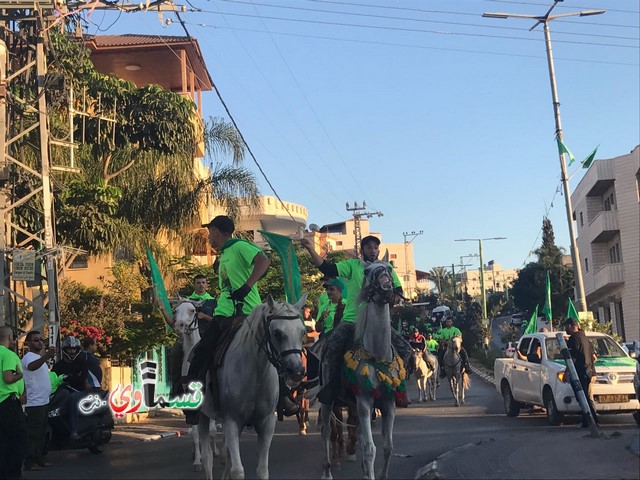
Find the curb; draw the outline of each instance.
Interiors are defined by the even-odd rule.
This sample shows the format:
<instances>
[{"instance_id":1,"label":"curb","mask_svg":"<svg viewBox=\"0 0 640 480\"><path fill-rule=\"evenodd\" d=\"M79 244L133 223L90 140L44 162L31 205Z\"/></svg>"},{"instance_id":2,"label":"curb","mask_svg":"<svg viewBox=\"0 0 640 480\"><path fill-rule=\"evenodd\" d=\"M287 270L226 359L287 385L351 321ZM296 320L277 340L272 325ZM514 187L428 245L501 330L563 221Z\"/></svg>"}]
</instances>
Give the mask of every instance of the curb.
<instances>
[{"instance_id":1,"label":"curb","mask_svg":"<svg viewBox=\"0 0 640 480\"><path fill-rule=\"evenodd\" d=\"M470 364L470 368L472 373L476 375L484 381L492 385L494 384L494 376L489 374L478 368L472 364Z\"/></svg>"},{"instance_id":2,"label":"curb","mask_svg":"<svg viewBox=\"0 0 640 480\"><path fill-rule=\"evenodd\" d=\"M481 444L482 441L475 443L469 443L455 448L440 455L433 461L418 470L414 478L416 480L439 480L441 477L438 471L438 462L448 457L473 447Z\"/></svg>"},{"instance_id":3,"label":"curb","mask_svg":"<svg viewBox=\"0 0 640 480\"><path fill-rule=\"evenodd\" d=\"M145 434L133 432L126 432L120 431L113 434L115 435L129 439L138 441L147 442L159 440L167 438L176 437L187 436L191 433L190 429L183 429L181 430L171 431L159 433L151 434Z\"/></svg>"}]
</instances>

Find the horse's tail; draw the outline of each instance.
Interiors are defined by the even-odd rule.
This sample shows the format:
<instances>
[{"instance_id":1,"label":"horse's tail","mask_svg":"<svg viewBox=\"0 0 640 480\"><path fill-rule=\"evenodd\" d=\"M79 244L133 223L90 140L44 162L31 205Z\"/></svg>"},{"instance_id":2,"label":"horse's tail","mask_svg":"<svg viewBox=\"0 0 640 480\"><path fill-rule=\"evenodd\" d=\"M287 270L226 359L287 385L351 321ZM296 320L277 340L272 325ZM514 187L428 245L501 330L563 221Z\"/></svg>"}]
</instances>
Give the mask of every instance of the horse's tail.
<instances>
[{"instance_id":1,"label":"horse's tail","mask_svg":"<svg viewBox=\"0 0 640 480\"><path fill-rule=\"evenodd\" d=\"M471 384L470 376L468 375L466 371L463 374L463 386L465 390L468 390L470 388Z\"/></svg>"}]
</instances>

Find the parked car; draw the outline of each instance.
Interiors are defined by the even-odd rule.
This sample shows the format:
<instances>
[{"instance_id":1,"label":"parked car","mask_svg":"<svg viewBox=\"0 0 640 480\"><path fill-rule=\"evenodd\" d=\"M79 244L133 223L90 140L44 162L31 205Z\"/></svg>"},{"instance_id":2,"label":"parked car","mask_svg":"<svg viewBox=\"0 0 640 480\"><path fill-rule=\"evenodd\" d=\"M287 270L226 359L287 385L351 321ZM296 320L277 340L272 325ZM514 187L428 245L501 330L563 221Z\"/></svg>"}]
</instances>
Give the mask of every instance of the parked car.
<instances>
[{"instance_id":1,"label":"parked car","mask_svg":"<svg viewBox=\"0 0 640 480\"><path fill-rule=\"evenodd\" d=\"M515 417L525 405L545 407L549 424L559 425L566 414L579 415L581 409L570 384L565 376L566 365L555 332L539 332L525 335L519 341L515 355L511 358L496 358L494 365L495 387L503 398L506 415ZM640 425L640 405L633 384L638 363L627 355L615 340L606 334L595 332L586 332L598 359L596 363L596 378L592 390L598 414L631 413Z\"/></svg>"},{"instance_id":2,"label":"parked car","mask_svg":"<svg viewBox=\"0 0 640 480\"><path fill-rule=\"evenodd\" d=\"M524 320L524 315L520 313L516 313L511 315L511 322L512 326L519 327L523 324Z\"/></svg>"}]
</instances>

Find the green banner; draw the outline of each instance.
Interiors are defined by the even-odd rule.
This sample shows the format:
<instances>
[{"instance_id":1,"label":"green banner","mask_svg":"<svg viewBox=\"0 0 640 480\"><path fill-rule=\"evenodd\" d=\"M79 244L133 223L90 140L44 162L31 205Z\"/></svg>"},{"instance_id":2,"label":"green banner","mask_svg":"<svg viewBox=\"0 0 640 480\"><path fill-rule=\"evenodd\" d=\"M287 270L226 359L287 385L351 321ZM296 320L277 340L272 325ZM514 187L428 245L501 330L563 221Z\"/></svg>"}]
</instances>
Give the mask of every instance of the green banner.
<instances>
[{"instance_id":1,"label":"green banner","mask_svg":"<svg viewBox=\"0 0 640 480\"><path fill-rule=\"evenodd\" d=\"M627 357L616 357L614 358L600 358L595 362L596 370L597 372L597 367L632 367L636 365L637 361L631 358ZM559 364L566 365L566 361L559 359L554 359L553 362Z\"/></svg>"},{"instance_id":2,"label":"green banner","mask_svg":"<svg viewBox=\"0 0 640 480\"><path fill-rule=\"evenodd\" d=\"M261 230L258 230L276 253L280 256L282 264L282 271L287 302L293 304L299 300L301 296L301 280L299 266L293 242L289 237Z\"/></svg>"},{"instance_id":3,"label":"green banner","mask_svg":"<svg viewBox=\"0 0 640 480\"><path fill-rule=\"evenodd\" d=\"M147 247L146 251L150 269L153 288L154 296L161 301L164 307L169 314L171 314L172 310L171 306L164 284L162 276L157 263L152 255L150 250Z\"/></svg>"},{"instance_id":4,"label":"green banner","mask_svg":"<svg viewBox=\"0 0 640 480\"><path fill-rule=\"evenodd\" d=\"M546 274L545 297L545 303L542 310L542 314L544 315L552 330L553 330L552 323L552 318L551 295L551 286L549 273L547 270Z\"/></svg>"},{"instance_id":5,"label":"green banner","mask_svg":"<svg viewBox=\"0 0 640 480\"><path fill-rule=\"evenodd\" d=\"M537 331L538 306L537 304L535 308L535 309L530 319L524 332L524 334L536 333Z\"/></svg>"},{"instance_id":6,"label":"green banner","mask_svg":"<svg viewBox=\"0 0 640 480\"><path fill-rule=\"evenodd\" d=\"M567 319L572 318L578 321L578 325L580 323L579 320L579 316L571 299L570 297L569 299L568 306Z\"/></svg>"}]
</instances>

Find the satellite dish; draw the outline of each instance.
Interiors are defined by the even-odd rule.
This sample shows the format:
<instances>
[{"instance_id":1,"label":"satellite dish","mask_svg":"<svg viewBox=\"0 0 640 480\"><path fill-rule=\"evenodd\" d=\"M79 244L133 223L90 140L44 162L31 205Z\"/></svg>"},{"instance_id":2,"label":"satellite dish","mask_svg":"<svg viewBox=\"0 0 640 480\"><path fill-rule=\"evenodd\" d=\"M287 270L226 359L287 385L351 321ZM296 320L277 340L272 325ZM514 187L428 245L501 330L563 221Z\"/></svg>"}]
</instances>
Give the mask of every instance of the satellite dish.
<instances>
[{"instance_id":1,"label":"satellite dish","mask_svg":"<svg viewBox=\"0 0 640 480\"><path fill-rule=\"evenodd\" d=\"M320 228L317 224L313 224L313 223L309 225L309 230L313 232L317 232L321 229Z\"/></svg>"}]
</instances>

